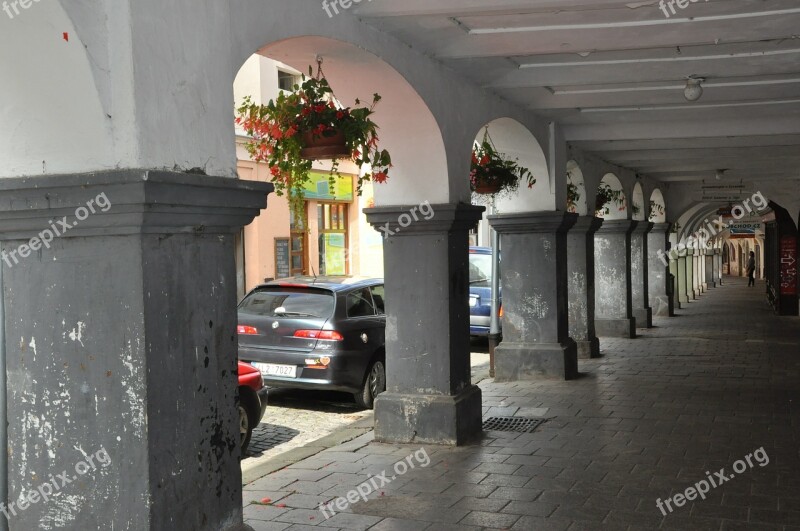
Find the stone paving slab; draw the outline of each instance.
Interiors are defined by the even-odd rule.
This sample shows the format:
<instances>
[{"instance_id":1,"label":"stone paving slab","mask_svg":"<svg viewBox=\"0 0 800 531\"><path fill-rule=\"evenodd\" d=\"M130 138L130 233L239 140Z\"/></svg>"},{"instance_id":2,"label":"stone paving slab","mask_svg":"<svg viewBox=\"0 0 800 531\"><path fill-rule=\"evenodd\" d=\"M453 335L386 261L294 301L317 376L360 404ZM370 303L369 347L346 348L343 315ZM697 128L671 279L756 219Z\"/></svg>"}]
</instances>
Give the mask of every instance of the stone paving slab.
<instances>
[{"instance_id":1,"label":"stone paving slab","mask_svg":"<svg viewBox=\"0 0 800 531\"><path fill-rule=\"evenodd\" d=\"M424 446L430 461L399 474L394 464L419 451L420 445L393 445L374 443L369 433L267 475L245 486L245 519L255 529L481 530L688 529L800 529L800 319L775 317L764 300L763 283L748 291L744 282L732 278L679 311L678 318L655 318L656 329L642 330L640 338L601 340L603 358L580 361L582 377L574 381L482 382L485 410L544 417L549 419L532 434L487 432L478 445L458 448ZM334 501L368 484L371 492L345 499L328 519L312 503ZM722 471L726 479L700 499L686 490ZM658 509L656 500L670 500L672 511ZM254 503L263 492L272 500L265 506ZM387 485L374 479L386 470Z\"/></svg>"}]
</instances>

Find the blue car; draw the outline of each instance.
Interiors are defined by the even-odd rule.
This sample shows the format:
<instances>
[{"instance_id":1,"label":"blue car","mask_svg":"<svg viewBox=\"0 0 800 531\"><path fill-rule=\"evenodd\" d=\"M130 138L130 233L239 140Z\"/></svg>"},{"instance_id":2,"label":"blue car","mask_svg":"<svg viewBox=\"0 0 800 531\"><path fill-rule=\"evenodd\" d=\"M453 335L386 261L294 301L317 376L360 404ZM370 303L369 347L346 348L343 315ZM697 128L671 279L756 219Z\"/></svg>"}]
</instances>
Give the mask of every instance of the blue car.
<instances>
[{"instance_id":1,"label":"blue car","mask_svg":"<svg viewBox=\"0 0 800 531\"><path fill-rule=\"evenodd\" d=\"M489 335L491 318L492 276L492 249L485 247L469 247L469 276L470 336L485 337Z\"/></svg>"}]
</instances>

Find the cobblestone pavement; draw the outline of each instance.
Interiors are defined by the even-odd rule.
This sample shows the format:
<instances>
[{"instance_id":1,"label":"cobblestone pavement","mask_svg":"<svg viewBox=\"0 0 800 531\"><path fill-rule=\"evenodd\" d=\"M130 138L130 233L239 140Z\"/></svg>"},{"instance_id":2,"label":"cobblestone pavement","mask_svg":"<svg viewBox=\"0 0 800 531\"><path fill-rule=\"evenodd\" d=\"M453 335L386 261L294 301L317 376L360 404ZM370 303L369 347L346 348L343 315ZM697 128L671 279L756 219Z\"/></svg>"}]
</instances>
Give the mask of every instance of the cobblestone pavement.
<instances>
[{"instance_id":1,"label":"cobblestone pavement","mask_svg":"<svg viewBox=\"0 0 800 531\"><path fill-rule=\"evenodd\" d=\"M360 410L350 395L343 393L274 389L269 392L269 403L261 423L253 432L247 458L260 460L267 459L320 438L340 428L370 415L371 411Z\"/></svg>"},{"instance_id":2,"label":"cobblestone pavement","mask_svg":"<svg viewBox=\"0 0 800 531\"><path fill-rule=\"evenodd\" d=\"M270 459L280 454L314 441L363 418L371 416L372 412L359 409L351 395L344 393L282 389L272 389L269 394L269 403L261 423L253 432L247 455L242 465L250 466ZM480 379L488 366L488 355L483 354L487 346L479 341L472 345L476 351L472 356L473 379Z\"/></svg>"},{"instance_id":3,"label":"cobblestone pavement","mask_svg":"<svg viewBox=\"0 0 800 531\"><path fill-rule=\"evenodd\" d=\"M636 339L602 341L603 358L581 362L583 377L571 382L543 381L497 384L486 379L482 384L485 414L538 416L549 419L533 433L486 432L480 444L461 448L425 446L430 463L400 474L393 464L420 449L418 445L390 445L371 442L370 433L261 478L245 487L245 519L256 530L300 531L313 529L438 531L494 529L633 530L653 529L776 530L800 529L800 407L800 319L775 317L765 302L764 284L748 289L743 281L731 278L670 318L655 318L656 326ZM317 507L335 500L384 471L395 478L367 495L368 501L339 502L328 520ZM717 480L701 500L695 487L712 476ZM769 460L745 465L745 457L757 459L760 447ZM656 500L671 500L671 511L658 509Z\"/></svg>"}]
</instances>

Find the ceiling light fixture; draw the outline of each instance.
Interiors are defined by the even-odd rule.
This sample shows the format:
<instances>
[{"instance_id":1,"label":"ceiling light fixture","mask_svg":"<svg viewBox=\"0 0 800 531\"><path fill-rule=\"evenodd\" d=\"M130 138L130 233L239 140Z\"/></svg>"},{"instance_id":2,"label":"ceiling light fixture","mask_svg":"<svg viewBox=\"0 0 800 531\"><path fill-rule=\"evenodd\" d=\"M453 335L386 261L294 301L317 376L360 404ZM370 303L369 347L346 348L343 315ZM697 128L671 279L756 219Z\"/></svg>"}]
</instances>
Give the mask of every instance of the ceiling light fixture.
<instances>
[{"instance_id":1,"label":"ceiling light fixture","mask_svg":"<svg viewBox=\"0 0 800 531\"><path fill-rule=\"evenodd\" d=\"M687 83L684 91L685 99L691 102L697 101L703 96L703 90L702 83L705 82L705 78L699 77L695 75L692 75L687 77Z\"/></svg>"}]
</instances>

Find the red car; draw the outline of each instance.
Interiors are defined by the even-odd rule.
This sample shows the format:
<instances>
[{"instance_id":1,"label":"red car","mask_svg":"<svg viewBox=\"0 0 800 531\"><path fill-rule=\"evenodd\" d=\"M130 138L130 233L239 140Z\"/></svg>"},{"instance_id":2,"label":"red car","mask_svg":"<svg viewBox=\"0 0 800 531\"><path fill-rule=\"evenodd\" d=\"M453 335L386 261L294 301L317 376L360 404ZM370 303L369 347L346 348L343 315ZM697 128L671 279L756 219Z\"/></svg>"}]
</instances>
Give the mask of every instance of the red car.
<instances>
[{"instance_id":1,"label":"red car","mask_svg":"<svg viewBox=\"0 0 800 531\"><path fill-rule=\"evenodd\" d=\"M244 457L251 438L253 429L258 426L267 406L267 389L264 385L260 371L250 364L239 361L238 366L239 398L238 407L240 423L240 441L242 457Z\"/></svg>"}]
</instances>

